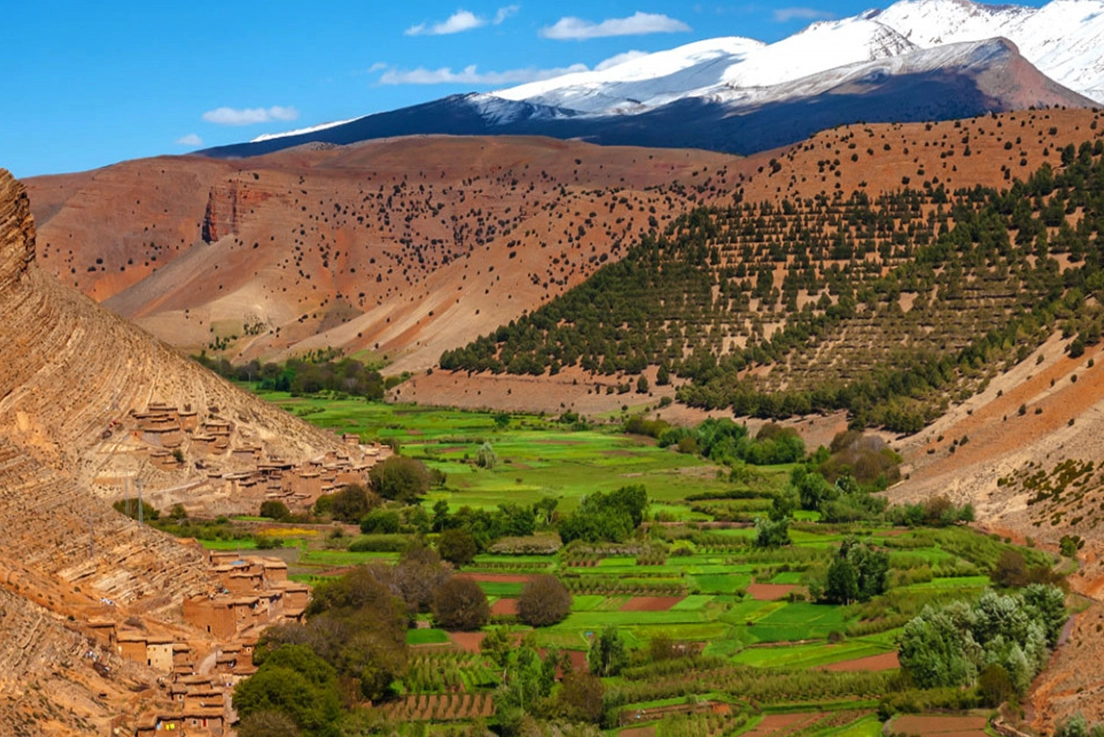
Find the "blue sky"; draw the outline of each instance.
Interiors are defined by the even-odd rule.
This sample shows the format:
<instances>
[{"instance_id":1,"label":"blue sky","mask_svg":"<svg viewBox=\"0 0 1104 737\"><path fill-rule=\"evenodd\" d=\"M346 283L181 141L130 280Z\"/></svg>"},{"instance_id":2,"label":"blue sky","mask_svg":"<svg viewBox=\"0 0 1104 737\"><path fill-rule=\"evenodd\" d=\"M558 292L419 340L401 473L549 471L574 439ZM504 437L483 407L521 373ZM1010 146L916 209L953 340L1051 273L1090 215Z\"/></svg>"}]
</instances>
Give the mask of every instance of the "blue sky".
<instances>
[{"instance_id":1,"label":"blue sky","mask_svg":"<svg viewBox=\"0 0 1104 737\"><path fill-rule=\"evenodd\" d=\"M876 4L876 0L820 0L813 2L688 3L665 0L556 0L467 0L308 2L237 0L150 1L37 0L5 4L3 21L6 70L0 81L5 114L0 115L0 164L20 177L88 169L138 157L183 153L198 148L247 140L260 135L393 109L459 92L494 89L581 65L589 69L628 51L655 51L710 37L740 34L769 42L785 37L818 19L852 15Z\"/></svg>"}]
</instances>

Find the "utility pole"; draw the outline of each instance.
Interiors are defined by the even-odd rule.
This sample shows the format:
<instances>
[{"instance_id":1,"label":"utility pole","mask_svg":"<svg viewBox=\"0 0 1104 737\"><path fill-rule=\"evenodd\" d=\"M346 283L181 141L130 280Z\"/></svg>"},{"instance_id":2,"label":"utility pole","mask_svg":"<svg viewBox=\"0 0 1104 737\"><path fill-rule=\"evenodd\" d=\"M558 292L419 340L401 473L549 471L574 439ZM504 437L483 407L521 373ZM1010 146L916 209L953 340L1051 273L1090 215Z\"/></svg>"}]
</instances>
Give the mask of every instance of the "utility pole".
<instances>
[{"instance_id":1,"label":"utility pole","mask_svg":"<svg viewBox=\"0 0 1104 737\"><path fill-rule=\"evenodd\" d=\"M89 543L90 547L89 552L89 559L93 560L95 557L94 530L93 518L91 510L86 510L86 516L89 527L90 538Z\"/></svg>"}]
</instances>

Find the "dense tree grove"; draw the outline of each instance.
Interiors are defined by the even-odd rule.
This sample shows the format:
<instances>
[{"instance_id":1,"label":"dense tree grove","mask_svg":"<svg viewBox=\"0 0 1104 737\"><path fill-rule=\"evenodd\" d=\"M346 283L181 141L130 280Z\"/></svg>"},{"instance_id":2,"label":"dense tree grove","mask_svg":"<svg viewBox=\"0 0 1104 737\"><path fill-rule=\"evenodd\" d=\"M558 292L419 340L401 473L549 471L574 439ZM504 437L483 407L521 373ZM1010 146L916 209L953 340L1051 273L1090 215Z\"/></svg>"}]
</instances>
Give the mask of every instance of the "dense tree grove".
<instances>
[{"instance_id":1,"label":"dense tree grove","mask_svg":"<svg viewBox=\"0 0 1104 737\"><path fill-rule=\"evenodd\" d=\"M1023 694L1036 673L1046 664L1050 649L1056 644L1066 619L1065 594L1055 586L1032 584L1020 593L1003 595L988 590L972 605L959 601L938 607L930 606L907 624L901 638L900 661L915 683L922 688L975 685L980 675L991 665L1002 669L1017 692Z\"/></svg>"},{"instance_id":2,"label":"dense tree grove","mask_svg":"<svg viewBox=\"0 0 1104 737\"><path fill-rule=\"evenodd\" d=\"M660 447L679 446L688 439L692 441L692 447L705 458L721 464L732 465L738 460L755 465L772 465L796 462L805 457L805 443L793 428L784 428L774 423L768 423L762 426L754 438L749 437L746 427L726 418L715 419L711 417L694 428L668 428L657 436Z\"/></svg>"},{"instance_id":3,"label":"dense tree grove","mask_svg":"<svg viewBox=\"0 0 1104 737\"><path fill-rule=\"evenodd\" d=\"M442 368L524 374L556 373L570 365L604 376L635 375L654 365L665 380L682 379L677 398L691 406L732 409L737 415L773 418L846 409L856 427L876 425L913 433L939 413L944 402L978 386L1006 361L1021 359L1058 325L1074 338L1074 351L1100 341L1104 311L1090 307L1085 298L1104 294L1104 166L1100 141L1083 146L1056 171L1047 163L1028 178L1000 191L978 187L951 192L931 181L872 199L861 190L848 198L820 196L795 203L743 202L728 208L700 208L677 218L662 234L644 237L620 262L603 265L588 281L527 315L440 357ZM748 368L785 362L789 368L758 377L747 373ZM1072 264L1064 271L1056 257L1061 255Z\"/></svg>"},{"instance_id":4,"label":"dense tree grove","mask_svg":"<svg viewBox=\"0 0 1104 737\"><path fill-rule=\"evenodd\" d=\"M260 362L255 360L244 364L235 365L223 358L211 358L205 351L192 358L224 377L243 382L248 382L261 389L289 392L296 395L317 393L327 391L377 400L382 399L388 384L378 372L353 359L332 360L329 354L317 357L321 360L290 359L282 364Z\"/></svg>"},{"instance_id":5,"label":"dense tree grove","mask_svg":"<svg viewBox=\"0 0 1104 737\"><path fill-rule=\"evenodd\" d=\"M566 543L576 540L591 542L607 541L622 542L630 537L643 520L648 503L646 492L643 486L630 485L609 493L595 492L584 498L577 510L560 521L559 530L561 538Z\"/></svg>"},{"instance_id":6,"label":"dense tree grove","mask_svg":"<svg viewBox=\"0 0 1104 737\"><path fill-rule=\"evenodd\" d=\"M850 537L842 543L827 569L824 579L811 581L809 585L810 593L828 603L837 604L850 604L854 602L865 602L886 591L889 556L886 551L875 549Z\"/></svg>"}]
</instances>

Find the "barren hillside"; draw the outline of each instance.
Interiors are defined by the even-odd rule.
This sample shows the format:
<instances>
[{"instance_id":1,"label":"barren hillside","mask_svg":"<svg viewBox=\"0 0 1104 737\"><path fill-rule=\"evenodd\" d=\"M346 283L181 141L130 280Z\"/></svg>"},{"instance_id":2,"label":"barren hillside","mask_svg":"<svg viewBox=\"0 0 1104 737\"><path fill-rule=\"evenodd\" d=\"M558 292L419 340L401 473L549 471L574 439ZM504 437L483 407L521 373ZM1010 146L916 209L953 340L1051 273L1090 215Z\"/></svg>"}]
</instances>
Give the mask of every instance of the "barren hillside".
<instances>
[{"instance_id":1,"label":"barren hillside","mask_svg":"<svg viewBox=\"0 0 1104 737\"><path fill-rule=\"evenodd\" d=\"M225 348L230 356L270 357L332 346L360 356L387 356L393 371L431 367L441 353L536 306L576 284L642 234L698 200L729 191L723 174L740 160L702 152L598 147L579 143L523 138L481 139L430 137L382 141L340 148L299 149L236 163L193 157L133 161L86 174L31 180L29 188L41 222L41 262L53 274L162 338L189 350Z\"/></svg>"},{"instance_id":2,"label":"barren hillside","mask_svg":"<svg viewBox=\"0 0 1104 737\"><path fill-rule=\"evenodd\" d=\"M113 726L129 725L141 709L156 707L155 672L121 660L113 649L94 644L89 628L94 620L111 627L126 625L173 640L205 642L205 636L181 625L181 599L217 590L201 551L115 513L109 503L140 483L159 504L179 502L192 509L252 509L273 487L246 489L243 482L265 459L282 458L290 492L296 490L294 465L327 454L346 457L359 451L241 392L41 271L35 263L35 234L26 193L6 172L0 171L0 306L5 316L0 332L3 355L0 384L0 615L5 635L0 658L0 734L104 734Z\"/></svg>"}]
</instances>

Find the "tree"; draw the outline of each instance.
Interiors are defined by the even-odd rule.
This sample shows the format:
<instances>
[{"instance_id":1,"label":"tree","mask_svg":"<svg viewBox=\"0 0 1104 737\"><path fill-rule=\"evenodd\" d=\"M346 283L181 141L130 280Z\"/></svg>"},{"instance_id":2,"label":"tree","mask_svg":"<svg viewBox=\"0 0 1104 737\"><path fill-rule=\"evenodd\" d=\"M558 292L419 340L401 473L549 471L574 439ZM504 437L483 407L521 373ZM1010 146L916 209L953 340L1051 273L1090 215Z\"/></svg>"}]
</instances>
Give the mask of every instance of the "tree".
<instances>
[{"instance_id":1,"label":"tree","mask_svg":"<svg viewBox=\"0 0 1104 737\"><path fill-rule=\"evenodd\" d=\"M478 551L476 543L472 535L464 529L454 528L442 531L437 541L437 550L442 559L460 567L471 563Z\"/></svg>"},{"instance_id":2,"label":"tree","mask_svg":"<svg viewBox=\"0 0 1104 737\"><path fill-rule=\"evenodd\" d=\"M262 502L259 512L259 516L279 521L287 520L290 516L290 512L287 507L283 502L276 500L269 500Z\"/></svg>"},{"instance_id":3,"label":"tree","mask_svg":"<svg viewBox=\"0 0 1104 737\"><path fill-rule=\"evenodd\" d=\"M1078 551L1084 545L1083 541L1079 536L1063 535L1060 541L1060 551L1062 555L1076 561L1078 558Z\"/></svg>"},{"instance_id":4,"label":"tree","mask_svg":"<svg viewBox=\"0 0 1104 737\"><path fill-rule=\"evenodd\" d=\"M776 520L761 516L755 518L756 539L755 543L757 547L766 548L774 548L789 545L791 541L788 534L789 518L784 518Z\"/></svg>"},{"instance_id":5,"label":"tree","mask_svg":"<svg viewBox=\"0 0 1104 737\"><path fill-rule=\"evenodd\" d=\"M563 518L560 523L560 535L565 543L578 539L590 542L608 541L621 542L627 539L642 522L648 505L648 499L645 488L641 485L629 485L608 493L596 492L584 498L577 511Z\"/></svg>"},{"instance_id":6,"label":"tree","mask_svg":"<svg viewBox=\"0 0 1104 737\"><path fill-rule=\"evenodd\" d=\"M625 644L616 628L612 626L606 626L592 644L588 656L588 664L591 672L602 677L617 676L628 663L628 654Z\"/></svg>"},{"instance_id":7,"label":"tree","mask_svg":"<svg viewBox=\"0 0 1104 737\"><path fill-rule=\"evenodd\" d=\"M366 534L390 534L399 533L401 526L401 519L399 511L377 508L367 513L360 521L361 531Z\"/></svg>"},{"instance_id":8,"label":"tree","mask_svg":"<svg viewBox=\"0 0 1104 737\"><path fill-rule=\"evenodd\" d=\"M987 666L978 679L978 690L986 707L996 708L1016 694L1014 687L1005 668L995 663Z\"/></svg>"},{"instance_id":9,"label":"tree","mask_svg":"<svg viewBox=\"0 0 1104 737\"><path fill-rule=\"evenodd\" d=\"M417 544L408 547L403 553L397 566L386 569L391 577L391 583L406 603L409 611L414 612L419 611L424 612L430 609L435 591L450 577L451 573L442 563L438 553L430 548Z\"/></svg>"},{"instance_id":10,"label":"tree","mask_svg":"<svg viewBox=\"0 0 1104 737\"><path fill-rule=\"evenodd\" d=\"M636 394L647 394L649 390L649 384L647 379L644 375L640 375L636 383Z\"/></svg>"},{"instance_id":11,"label":"tree","mask_svg":"<svg viewBox=\"0 0 1104 737\"><path fill-rule=\"evenodd\" d=\"M827 481L819 472L807 472L803 466L797 466L794 471L791 478L791 484L797 491L802 509L809 510L818 510L823 503L834 500L838 497L838 489Z\"/></svg>"},{"instance_id":12,"label":"tree","mask_svg":"<svg viewBox=\"0 0 1104 737\"><path fill-rule=\"evenodd\" d=\"M492 470L498 465L498 458L490 442L484 442L477 453L476 464L481 468Z\"/></svg>"},{"instance_id":13,"label":"tree","mask_svg":"<svg viewBox=\"0 0 1104 737\"><path fill-rule=\"evenodd\" d=\"M837 557L828 568L825 597L829 603L848 604L859 598L859 592L858 575L854 567L846 557Z\"/></svg>"},{"instance_id":14,"label":"tree","mask_svg":"<svg viewBox=\"0 0 1104 737\"><path fill-rule=\"evenodd\" d=\"M603 712L605 688L599 676L588 673L572 671L564 675L561 688L557 698L569 718L593 724L599 721Z\"/></svg>"},{"instance_id":15,"label":"tree","mask_svg":"<svg viewBox=\"0 0 1104 737\"><path fill-rule=\"evenodd\" d=\"M495 693L494 700L496 715L502 734L511 737L517 735L524 719L530 714L543 712L555 680L555 673L558 662L557 655L551 651L543 662L531 637L527 637L520 645L509 650L506 654L503 670L503 683Z\"/></svg>"},{"instance_id":16,"label":"tree","mask_svg":"<svg viewBox=\"0 0 1104 737\"><path fill-rule=\"evenodd\" d=\"M571 594L559 579L552 575L544 574L532 577L523 587L518 600L518 617L520 621L534 627L541 627L555 624L565 619L570 611L572 600Z\"/></svg>"},{"instance_id":17,"label":"tree","mask_svg":"<svg viewBox=\"0 0 1104 737\"><path fill-rule=\"evenodd\" d=\"M668 368L665 364L660 366L657 371L656 384L659 386L664 386L670 384L670 373Z\"/></svg>"},{"instance_id":18,"label":"tree","mask_svg":"<svg viewBox=\"0 0 1104 737\"><path fill-rule=\"evenodd\" d=\"M370 469L369 475L374 491L382 497L411 504L428 491L431 479L429 472L420 461L400 456L393 456Z\"/></svg>"},{"instance_id":19,"label":"tree","mask_svg":"<svg viewBox=\"0 0 1104 737\"><path fill-rule=\"evenodd\" d=\"M850 537L842 543L836 557L830 565L827 574L824 597L829 603L848 604L854 601L868 601L886 590L889 560L887 552L877 550Z\"/></svg>"},{"instance_id":20,"label":"tree","mask_svg":"<svg viewBox=\"0 0 1104 737\"><path fill-rule=\"evenodd\" d=\"M298 737L302 734L294 720L280 711L257 711L242 720L238 727L237 733L239 737Z\"/></svg>"},{"instance_id":21,"label":"tree","mask_svg":"<svg viewBox=\"0 0 1104 737\"><path fill-rule=\"evenodd\" d=\"M289 718L307 735L329 735L331 727L340 715L341 707L334 669L306 645L284 645L269 653L254 675L238 684L234 692L234 704L240 716L245 719L258 712L278 712Z\"/></svg>"},{"instance_id":22,"label":"tree","mask_svg":"<svg viewBox=\"0 0 1104 737\"><path fill-rule=\"evenodd\" d=\"M1011 548L1005 548L999 557L990 576L991 580L1000 587L1023 587L1027 582L1027 569L1026 562L1022 554Z\"/></svg>"},{"instance_id":23,"label":"tree","mask_svg":"<svg viewBox=\"0 0 1104 737\"><path fill-rule=\"evenodd\" d=\"M438 624L447 630L476 630L486 625L490 617L489 606L486 595L478 584L470 578L454 576L443 583L435 594L433 602L433 615Z\"/></svg>"},{"instance_id":24,"label":"tree","mask_svg":"<svg viewBox=\"0 0 1104 737\"><path fill-rule=\"evenodd\" d=\"M380 499L361 484L349 484L334 494L330 510L331 515L335 519L354 524L358 523L373 509L380 504Z\"/></svg>"}]
</instances>

